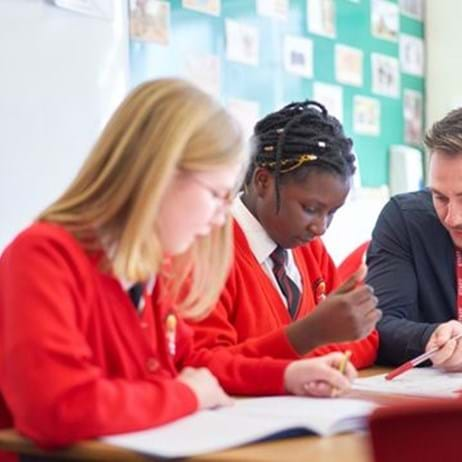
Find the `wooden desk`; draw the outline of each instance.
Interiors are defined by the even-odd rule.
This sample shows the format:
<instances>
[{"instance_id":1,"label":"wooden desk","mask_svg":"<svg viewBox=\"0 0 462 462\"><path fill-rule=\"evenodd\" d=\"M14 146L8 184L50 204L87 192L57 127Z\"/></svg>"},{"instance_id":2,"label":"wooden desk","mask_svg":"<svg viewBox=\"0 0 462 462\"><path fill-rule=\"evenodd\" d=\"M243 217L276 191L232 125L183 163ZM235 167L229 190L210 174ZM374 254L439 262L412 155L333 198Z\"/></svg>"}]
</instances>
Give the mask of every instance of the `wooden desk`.
<instances>
[{"instance_id":1,"label":"wooden desk","mask_svg":"<svg viewBox=\"0 0 462 462\"><path fill-rule=\"evenodd\" d=\"M283 461L291 462L308 460L312 462L328 462L338 460L345 462L372 462L368 436L363 434L354 433L323 438L311 436L280 440L250 445L222 452L199 456L189 459L189 462L236 462ZM25 454L45 455L49 460L60 461L84 461L144 462L152 460L127 450L118 448L96 441L81 442L68 449L51 453L38 450L34 444L19 435L13 430L2 430L0 434L0 449ZM362 377L384 373L389 369L375 367L361 372ZM365 397L358 392L351 392L351 397Z\"/></svg>"}]
</instances>

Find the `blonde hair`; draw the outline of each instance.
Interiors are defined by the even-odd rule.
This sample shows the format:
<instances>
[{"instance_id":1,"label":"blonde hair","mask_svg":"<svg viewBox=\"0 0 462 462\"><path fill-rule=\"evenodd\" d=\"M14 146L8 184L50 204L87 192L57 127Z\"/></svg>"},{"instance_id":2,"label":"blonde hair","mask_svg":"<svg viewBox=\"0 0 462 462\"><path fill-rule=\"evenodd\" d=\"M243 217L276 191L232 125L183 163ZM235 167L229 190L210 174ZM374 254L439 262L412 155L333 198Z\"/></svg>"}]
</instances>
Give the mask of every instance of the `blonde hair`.
<instances>
[{"instance_id":1,"label":"blonde hair","mask_svg":"<svg viewBox=\"0 0 462 462\"><path fill-rule=\"evenodd\" d=\"M39 219L60 224L70 231L88 252L101 250L101 243L115 249L115 254L106 267L118 277L134 282L143 281L155 273L166 276L170 292L182 314L192 318L202 317L216 300L223 286L230 265L232 233L230 217L223 228L214 228L209 236L198 239L185 254L173 258L167 268L162 263L163 253L158 236L154 236L153 229L163 195L178 168L193 171L208 171L244 163L244 148L241 130L227 112L208 95L184 81L176 79L163 79L144 83L135 89L115 112L77 176L64 194L41 214ZM185 283L189 289L184 292Z\"/></svg>"}]
</instances>

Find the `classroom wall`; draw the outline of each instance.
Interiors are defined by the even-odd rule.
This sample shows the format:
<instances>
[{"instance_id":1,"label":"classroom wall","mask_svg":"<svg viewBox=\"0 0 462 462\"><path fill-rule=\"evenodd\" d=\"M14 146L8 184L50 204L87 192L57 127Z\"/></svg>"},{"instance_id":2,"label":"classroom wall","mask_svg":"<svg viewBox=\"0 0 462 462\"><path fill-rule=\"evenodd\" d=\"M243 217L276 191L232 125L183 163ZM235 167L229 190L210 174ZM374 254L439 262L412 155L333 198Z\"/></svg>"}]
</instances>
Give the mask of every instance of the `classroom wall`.
<instances>
[{"instance_id":1,"label":"classroom wall","mask_svg":"<svg viewBox=\"0 0 462 462\"><path fill-rule=\"evenodd\" d=\"M130 47L132 83L136 84L146 79L169 75L180 75L202 84L217 95L232 111L236 100L241 103L240 113L246 112L245 117L251 119L254 106L257 119L291 101L319 97L316 93L319 83L325 87L323 103L327 105L340 93L342 108L338 111L347 132L354 140L360 167L362 186L377 187L388 183L389 149L391 145L408 143L404 128L403 104L405 92L409 90L423 97L425 90L425 78L405 72L403 65L398 71L396 91L391 94L375 88L373 76L374 58L384 56L393 62L381 66L378 73L385 80L396 80L392 64L399 64L401 33L422 40L424 36L424 27L421 21L399 12L399 0L382 1L368 0L335 0L331 34L316 32L309 26L311 18L319 27L324 13L317 19L311 7L318 0L292 0L278 3L288 5L287 13L277 17L259 13L259 2L255 0L188 1L182 0L151 0L142 8L132 1L132 17L137 20ZM287 67L285 49L289 39L310 40L313 52L313 68L311 75L302 75ZM361 83L348 83L337 76L336 51L338 45L352 47L362 54ZM379 128L375 133L360 131L354 122L355 102L359 98L376 104L380 113ZM255 56L249 54L247 62L237 57L229 33L230 22L248 30L249 48L256 48ZM382 25L382 34L377 33L377 23L373 19L381 8L376 7L377 2L395 11L398 30L387 34L387 27ZM220 5L215 11L207 10L206 5ZM217 73L217 77L213 82L210 76ZM267 6L275 2L266 0Z\"/></svg>"},{"instance_id":2,"label":"classroom wall","mask_svg":"<svg viewBox=\"0 0 462 462\"><path fill-rule=\"evenodd\" d=\"M61 192L75 174L108 117L128 89L127 0L113 1L113 20L106 20L58 8L43 0L0 0L0 117L1 125L0 148L0 252L9 240Z\"/></svg>"},{"instance_id":3,"label":"classroom wall","mask_svg":"<svg viewBox=\"0 0 462 462\"><path fill-rule=\"evenodd\" d=\"M441 118L450 110L462 106L462 65L461 38L462 4L461 0L440 0L436 1L428 0L426 6L426 28L427 40L426 44L427 66L427 89L426 112L426 121L428 128L437 120Z\"/></svg>"}]
</instances>

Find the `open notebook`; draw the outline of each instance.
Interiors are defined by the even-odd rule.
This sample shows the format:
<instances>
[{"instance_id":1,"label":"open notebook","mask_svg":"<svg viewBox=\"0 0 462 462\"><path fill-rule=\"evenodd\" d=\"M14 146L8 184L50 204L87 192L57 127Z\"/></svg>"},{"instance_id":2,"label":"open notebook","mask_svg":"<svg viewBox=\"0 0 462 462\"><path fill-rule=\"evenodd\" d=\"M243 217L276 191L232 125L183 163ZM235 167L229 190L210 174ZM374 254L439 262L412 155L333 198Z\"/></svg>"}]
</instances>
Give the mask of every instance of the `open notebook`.
<instances>
[{"instance_id":1,"label":"open notebook","mask_svg":"<svg viewBox=\"0 0 462 462\"><path fill-rule=\"evenodd\" d=\"M358 400L291 397L269 397L237 400L233 406L209 411L202 411L169 424L150 430L119 435L103 438L104 442L146 454L169 458L186 457L225 449L266 439L312 433L326 436L344 432L365 429L367 417L376 406L372 403Z\"/></svg>"},{"instance_id":2,"label":"open notebook","mask_svg":"<svg viewBox=\"0 0 462 462\"><path fill-rule=\"evenodd\" d=\"M384 379L386 374L363 378L356 379L353 385L353 389L357 390L393 394L416 396L459 398L461 397L462 381L462 373L450 373L442 371L432 367L414 368L402 374L391 380Z\"/></svg>"}]
</instances>

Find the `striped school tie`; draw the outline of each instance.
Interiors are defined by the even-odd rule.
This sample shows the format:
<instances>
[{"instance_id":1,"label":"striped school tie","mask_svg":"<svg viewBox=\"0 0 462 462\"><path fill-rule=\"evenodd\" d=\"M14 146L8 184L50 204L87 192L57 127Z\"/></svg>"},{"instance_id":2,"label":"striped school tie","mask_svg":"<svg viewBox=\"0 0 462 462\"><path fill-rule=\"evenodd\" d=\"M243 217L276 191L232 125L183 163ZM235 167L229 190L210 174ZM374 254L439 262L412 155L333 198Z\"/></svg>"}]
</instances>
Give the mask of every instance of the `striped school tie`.
<instances>
[{"instance_id":1,"label":"striped school tie","mask_svg":"<svg viewBox=\"0 0 462 462\"><path fill-rule=\"evenodd\" d=\"M292 318L295 318L300 300L300 292L295 282L286 274L285 266L287 263L288 255L286 250L279 246L277 246L275 250L271 253L270 257L273 263L273 272L280 288L283 294L286 299L289 312Z\"/></svg>"}]
</instances>

